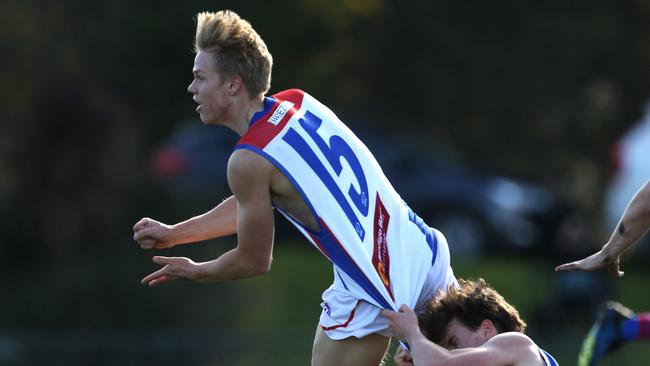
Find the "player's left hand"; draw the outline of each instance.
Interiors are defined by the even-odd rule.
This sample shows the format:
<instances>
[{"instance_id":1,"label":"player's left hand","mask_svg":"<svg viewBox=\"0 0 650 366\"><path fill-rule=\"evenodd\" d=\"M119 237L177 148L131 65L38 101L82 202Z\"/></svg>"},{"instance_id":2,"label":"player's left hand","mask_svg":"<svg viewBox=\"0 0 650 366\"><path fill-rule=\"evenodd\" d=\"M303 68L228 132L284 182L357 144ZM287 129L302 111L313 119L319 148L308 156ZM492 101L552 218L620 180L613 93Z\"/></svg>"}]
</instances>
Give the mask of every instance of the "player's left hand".
<instances>
[{"instance_id":1,"label":"player's left hand","mask_svg":"<svg viewBox=\"0 0 650 366\"><path fill-rule=\"evenodd\" d=\"M398 347L398 348L394 356L394 362L395 362L397 366L413 366L413 360L411 354L406 349L402 347Z\"/></svg>"},{"instance_id":2,"label":"player's left hand","mask_svg":"<svg viewBox=\"0 0 650 366\"><path fill-rule=\"evenodd\" d=\"M407 340L411 338L411 336L419 332L419 327L417 317L414 311L408 306L403 304L400 307L398 312L387 310L382 310L382 315L389 319L389 325L390 329L398 338Z\"/></svg>"},{"instance_id":3,"label":"player's left hand","mask_svg":"<svg viewBox=\"0 0 650 366\"><path fill-rule=\"evenodd\" d=\"M197 276L197 270L200 265L196 263L188 258L182 257L172 257L154 256L152 261L163 266L162 268L150 274L142 279L141 282L143 285L147 285L151 287L170 280L179 279L186 279L195 280Z\"/></svg>"},{"instance_id":4,"label":"player's left hand","mask_svg":"<svg viewBox=\"0 0 650 366\"><path fill-rule=\"evenodd\" d=\"M624 272L620 270L620 256L616 256L606 255L602 249L601 250L583 259L568 263L563 264L555 268L556 272L575 270L590 271L594 271L603 269L607 269L614 277L619 278L624 276Z\"/></svg>"}]
</instances>

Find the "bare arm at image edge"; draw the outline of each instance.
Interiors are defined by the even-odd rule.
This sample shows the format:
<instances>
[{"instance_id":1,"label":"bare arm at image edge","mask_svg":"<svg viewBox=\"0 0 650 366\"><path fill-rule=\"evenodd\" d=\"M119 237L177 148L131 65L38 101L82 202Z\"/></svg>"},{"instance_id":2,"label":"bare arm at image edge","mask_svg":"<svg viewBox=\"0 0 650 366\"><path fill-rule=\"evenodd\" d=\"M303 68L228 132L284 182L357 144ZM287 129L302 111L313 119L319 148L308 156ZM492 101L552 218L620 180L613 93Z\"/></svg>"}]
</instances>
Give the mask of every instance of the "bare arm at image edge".
<instances>
[{"instance_id":1,"label":"bare arm at image edge","mask_svg":"<svg viewBox=\"0 0 650 366\"><path fill-rule=\"evenodd\" d=\"M620 258L624 251L626 250L647 232L650 227L650 179L636 193L631 200L625 210L609 240L599 251L583 259L558 266L555 270L560 271L578 270L591 271L606 269L616 277L622 277L624 273L620 269Z\"/></svg>"}]
</instances>

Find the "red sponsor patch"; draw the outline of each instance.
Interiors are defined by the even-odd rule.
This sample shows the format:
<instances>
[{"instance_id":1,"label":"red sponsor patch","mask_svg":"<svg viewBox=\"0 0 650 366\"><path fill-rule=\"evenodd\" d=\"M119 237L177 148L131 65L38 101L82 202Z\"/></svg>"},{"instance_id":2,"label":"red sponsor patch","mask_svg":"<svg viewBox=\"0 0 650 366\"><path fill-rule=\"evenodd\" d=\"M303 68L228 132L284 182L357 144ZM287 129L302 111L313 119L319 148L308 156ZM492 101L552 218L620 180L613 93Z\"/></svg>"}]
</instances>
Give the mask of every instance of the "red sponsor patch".
<instances>
[{"instance_id":1,"label":"red sponsor patch","mask_svg":"<svg viewBox=\"0 0 650 366\"><path fill-rule=\"evenodd\" d=\"M388 225L390 217L378 194L377 193L374 220L374 245L372 263L380 277L392 300L394 300L393 294L391 289L390 274L390 260L386 238Z\"/></svg>"}]
</instances>

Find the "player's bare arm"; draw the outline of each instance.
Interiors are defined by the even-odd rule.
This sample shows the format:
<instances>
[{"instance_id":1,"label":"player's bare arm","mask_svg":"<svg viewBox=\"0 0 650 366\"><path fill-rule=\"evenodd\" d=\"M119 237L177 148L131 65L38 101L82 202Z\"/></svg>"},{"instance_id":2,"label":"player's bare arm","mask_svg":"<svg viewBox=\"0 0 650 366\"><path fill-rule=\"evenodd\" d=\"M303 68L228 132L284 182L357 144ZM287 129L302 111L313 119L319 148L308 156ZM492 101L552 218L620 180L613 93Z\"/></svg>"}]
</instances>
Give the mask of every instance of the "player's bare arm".
<instances>
[{"instance_id":1,"label":"player's bare arm","mask_svg":"<svg viewBox=\"0 0 650 366\"><path fill-rule=\"evenodd\" d=\"M461 366L465 365L486 366L535 365L543 365L543 361L532 341L519 333L511 332L501 334L494 337L481 346L450 350L445 349L428 340L421 334L410 342L412 349L412 356L415 366Z\"/></svg>"},{"instance_id":2,"label":"player's bare arm","mask_svg":"<svg viewBox=\"0 0 650 366\"><path fill-rule=\"evenodd\" d=\"M140 245L142 249L166 249L181 244L192 243L234 234L236 230L237 200L233 195L214 208L207 212L174 225L168 225L150 218L143 218L134 225L134 240Z\"/></svg>"},{"instance_id":3,"label":"player's bare arm","mask_svg":"<svg viewBox=\"0 0 650 366\"><path fill-rule=\"evenodd\" d=\"M436 365L453 366L467 365L486 366L504 366L545 365L539 353L539 350L532 340L523 334L518 332L508 332L496 335L481 346L450 350L440 347L430 342L440 350L447 352L445 361L441 363L432 362L422 364L432 366ZM415 365L419 365L416 360Z\"/></svg>"},{"instance_id":4,"label":"player's bare arm","mask_svg":"<svg viewBox=\"0 0 650 366\"><path fill-rule=\"evenodd\" d=\"M647 181L643 187L634 195L624 212L609 240L599 251L587 257L580 260L558 266L555 271L579 270L592 271L602 269L606 269L616 277L622 277L623 273L620 269L620 258L624 251L639 239L650 227L650 181Z\"/></svg>"},{"instance_id":5,"label":"player's bare arm","mask_svg":"<svg viewBox=\"0 0 650 366\"><path fill-rule=\"evenodd\" d=\"M200 263L196 263L186 258L176 258L154 257L154 262L165 265L164 267L144 278L142 282L151 286L173 279L184 278L199 282L211 282L240 279L257 276L265 273L270 270L272 258L274 223L273 211L270 198L270 192L269 177L274 168L267 160L256 154L246 150L238 150L232 156L228 165L228 179L232 190L237 200L237 246L214 260Z\"/></svg>"}]
</instances>

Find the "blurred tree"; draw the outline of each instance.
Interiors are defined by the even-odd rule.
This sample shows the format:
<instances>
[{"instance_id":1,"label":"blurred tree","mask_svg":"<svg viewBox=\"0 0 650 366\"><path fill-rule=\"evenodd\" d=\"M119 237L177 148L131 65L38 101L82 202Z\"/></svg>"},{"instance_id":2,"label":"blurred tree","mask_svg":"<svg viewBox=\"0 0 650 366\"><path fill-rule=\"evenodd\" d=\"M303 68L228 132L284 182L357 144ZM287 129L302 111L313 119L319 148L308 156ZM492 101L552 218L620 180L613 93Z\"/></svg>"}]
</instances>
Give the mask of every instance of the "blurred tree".
<instances>
[{"instance_id":1,"label":"blurred tree","mask_svg":"<svg viewBox=\"0 0 650 366\"><path fill-rule=\"evenodd\" d=\"M369 0L221 1L208 4L197 1L98 1L64 0L55 2L4 0L0 12L0 154L0 268L7 273L3 290L19 301L4 303L3 311L11 326L54 324L205 324L238 328L246 313L225 317L221 313L240 309L238 290L270 309L291 309L296 282L276 291L255 293L255 286L281 287L284 277L271 284L253 282L236 290L222 286L211 296L202 288L170 288L157 292L143 292L133 275L142 271L149 254L117 250L128 245L132 223L142 215L153 214L170 221L179 220L179 205L149 175L150 152L183 120L196 115L186 88L191 78L195 13L203 10L234 9L255 26L267 43L275 59L272 92L293 87L304 89L332 107L356 131L372 130L418 147L424 154L455 153L477 167L541 181L562 191L587 212L597 213L606 176L609 146L639 115L643 103L650 95L650 2L641 0L561 2ZM203 249L183 248L181 254L213 259L213 247ZM207 197L200 213L223 197ZM312 266L289 258L285 265ZM524 302L532 299L525 292L514 291ZM492 277L516 280L502 271ZM65 266L77 262L73 271L65 271ZM266 338L285 340L274 332ZM173 300L179 307L162 307ZM257 357L247 346L242 352ZM276 319L293 319L285 313Z\"/></svg>"},{"instance_id":2,"label":"blurred tree","mask_svg":"<svg viewBox=\"0 0 650 366\"><path fill-rule=\"evenodd\" d=\"M198 11L231 8L249 20L265 39L275 59L272 92L291 87L303 88L329 105L356 131L372 129L398 140L406 140L428 154L452 151L479 167L548 183L593 213L599 208L609 146L636 118L648 93L650 77L650 4L640 0L523 3L515 1L490 2L438 0L433 2L384 0L224 1L207 6L200 2L89 2L66 0L54 3L5 1L0 16L0 50L11 57L0 57L0 119L0 214L0 262L19 264L8 257L19 254L25 258L73 255L99 237L108 242L112 236L127 234L134 217L159 209L174 213L173 200L159 194L149 175L149 155L154 146L167 136L177 123L194 113L187 90L192 63L193 17Z\"/></svg>"}]
</instances>

